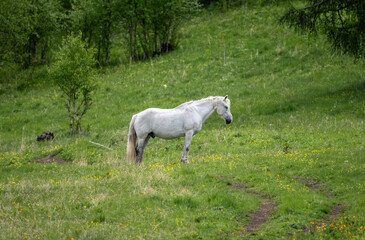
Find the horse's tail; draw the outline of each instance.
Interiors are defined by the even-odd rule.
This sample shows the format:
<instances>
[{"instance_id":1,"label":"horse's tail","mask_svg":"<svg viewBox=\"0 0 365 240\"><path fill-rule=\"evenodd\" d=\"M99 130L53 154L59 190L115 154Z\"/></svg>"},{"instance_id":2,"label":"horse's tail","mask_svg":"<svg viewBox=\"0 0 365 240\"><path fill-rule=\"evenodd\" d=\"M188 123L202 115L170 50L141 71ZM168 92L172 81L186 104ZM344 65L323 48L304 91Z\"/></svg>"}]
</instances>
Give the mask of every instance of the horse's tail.
<instances>
[{"instance_id":1,"label":"horse's tail","mask_svg":"<svg viewBox=\"0 0 365 240\"><path fill-rule=\"evenodd\" d=\"M134 115L130 123L129 131L128 135L127 152L127 160L132 161L136 161L136 143L137 137L134 125L137 115Z\"/></svg>"}]
</instances>

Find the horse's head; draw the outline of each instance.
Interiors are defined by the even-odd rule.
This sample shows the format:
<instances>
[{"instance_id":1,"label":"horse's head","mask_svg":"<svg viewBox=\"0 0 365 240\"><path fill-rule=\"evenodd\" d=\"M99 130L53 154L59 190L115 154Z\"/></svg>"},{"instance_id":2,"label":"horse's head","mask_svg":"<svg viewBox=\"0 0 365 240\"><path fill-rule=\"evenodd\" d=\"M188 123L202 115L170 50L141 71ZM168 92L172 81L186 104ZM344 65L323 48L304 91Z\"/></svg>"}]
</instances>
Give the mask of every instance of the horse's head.
<instances>
[{"instance_id":1,"label":"horse's head","mask_svg":"<svg viewBox=\"0 0 365 240\"><path fill-rule=\"evenodd\" d=\"M230 100L228 99L228 95L225 96L225 97L219 100L218 101L216 110L219 116L220 116L225 120L226 124L230 124L231 123L233 119L232 115L230 111Z\"/></svg>"}]
</instances>

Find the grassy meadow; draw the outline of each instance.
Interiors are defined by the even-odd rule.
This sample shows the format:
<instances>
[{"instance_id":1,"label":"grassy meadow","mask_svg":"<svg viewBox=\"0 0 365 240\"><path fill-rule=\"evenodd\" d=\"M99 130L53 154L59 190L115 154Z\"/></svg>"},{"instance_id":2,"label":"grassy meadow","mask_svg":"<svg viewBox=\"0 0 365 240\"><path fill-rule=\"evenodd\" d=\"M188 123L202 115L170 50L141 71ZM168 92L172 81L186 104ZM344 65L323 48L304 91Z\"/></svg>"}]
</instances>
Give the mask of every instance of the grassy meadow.
<instances>
[{"instance_id":1,"label":"grassy meadow","mask_svg":"<svg viewBox=\"0 0 365 240\"><path fill-rule=\"evenodd\" d=\"M179 49L150 60L103 69L98 79L98 88L92 107L83 120L84 134L70 136L67 111L60 93L39 70L39 80L31 83L17 75L10 81L2 81L0 88L0 239L282 239L365 239L365 78L363 61L355 62L351 57L332 52L322 36L315 39L305 36L277 23L285 9L281 4L266 5L246 5L223 12L204 10L199 16L183 25ZM227 126L216 114L206 121L201 132L194 136L189 156L190 164L180 164L184 139L165 140L151 139L145 153L143 167L127 162L125 156L128 128L132 115L150 107L171 108L187 101L229 94L233 123ZM268 220L253 232L245 232L253 214L268 200L276 205ZM70 163L39 163L34 160L54 154ZM37 142L36 137L47 131L54 131L55 140L47 142ZM111 150L92 144L89 140L108 146Z\"/></svg>"}]
</instances>

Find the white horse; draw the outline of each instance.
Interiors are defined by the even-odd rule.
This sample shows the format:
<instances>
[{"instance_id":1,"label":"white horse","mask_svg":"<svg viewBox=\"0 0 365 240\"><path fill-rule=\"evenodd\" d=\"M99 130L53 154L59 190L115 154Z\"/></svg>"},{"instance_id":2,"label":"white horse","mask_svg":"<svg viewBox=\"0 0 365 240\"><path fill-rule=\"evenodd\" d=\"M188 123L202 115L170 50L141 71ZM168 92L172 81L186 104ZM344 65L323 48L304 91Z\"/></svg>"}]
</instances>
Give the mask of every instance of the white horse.
<instances>
[{"instance_id":1,"label":"white horse","mask_svg":"<svg viewBox=\"0 0 365 240\"><path fill-rule=\"evenodd\" d=\"M134 161L141 165L142 164L144 151L148 143L150 137L154 138L156 136L165 139L171 139L185 136L185 144L181 162L188 163L188 155L193 136L200 131L204 122L215 112L225 120L226 124L230 124L232 121L232 115L230 111L230 101L227 96L223 97L210 97L195 101L191 101L184 103L173 109L167 109L149 108L137 114L133 115L130 125L128 137L127 152L127 159ZM136 146L137 138L138 138L137 148Z\"/></svg>"}]
</instances>

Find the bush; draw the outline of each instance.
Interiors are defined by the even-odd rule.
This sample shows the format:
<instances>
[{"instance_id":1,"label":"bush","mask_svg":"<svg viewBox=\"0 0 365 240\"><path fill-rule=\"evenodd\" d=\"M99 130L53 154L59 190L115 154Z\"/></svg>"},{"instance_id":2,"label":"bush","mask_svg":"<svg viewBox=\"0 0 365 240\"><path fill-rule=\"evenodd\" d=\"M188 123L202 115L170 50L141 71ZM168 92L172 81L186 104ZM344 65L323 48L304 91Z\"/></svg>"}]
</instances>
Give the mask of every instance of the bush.
<instances>
[{"instance_id":1,"label":"bush","mask_svg":"<svg viewBox=\"0 0 365 240\"><path fill-rule=\"evenodd\" d=\"M82 119L84 115L90 107L92 103L92 97L95 91L96 86L93 80L96 72L94 68L96 61L94 57L95 53L95 48L87 49L86 44L82 41L81 34L77 35L71 35L64 39L61 48L56 54L54 64L50 67L49 72L51 77L62 92L63 96L66 100L66 105L70 121L71 134L78 132L82 133Z\"/></svg>"}]
</instances>

